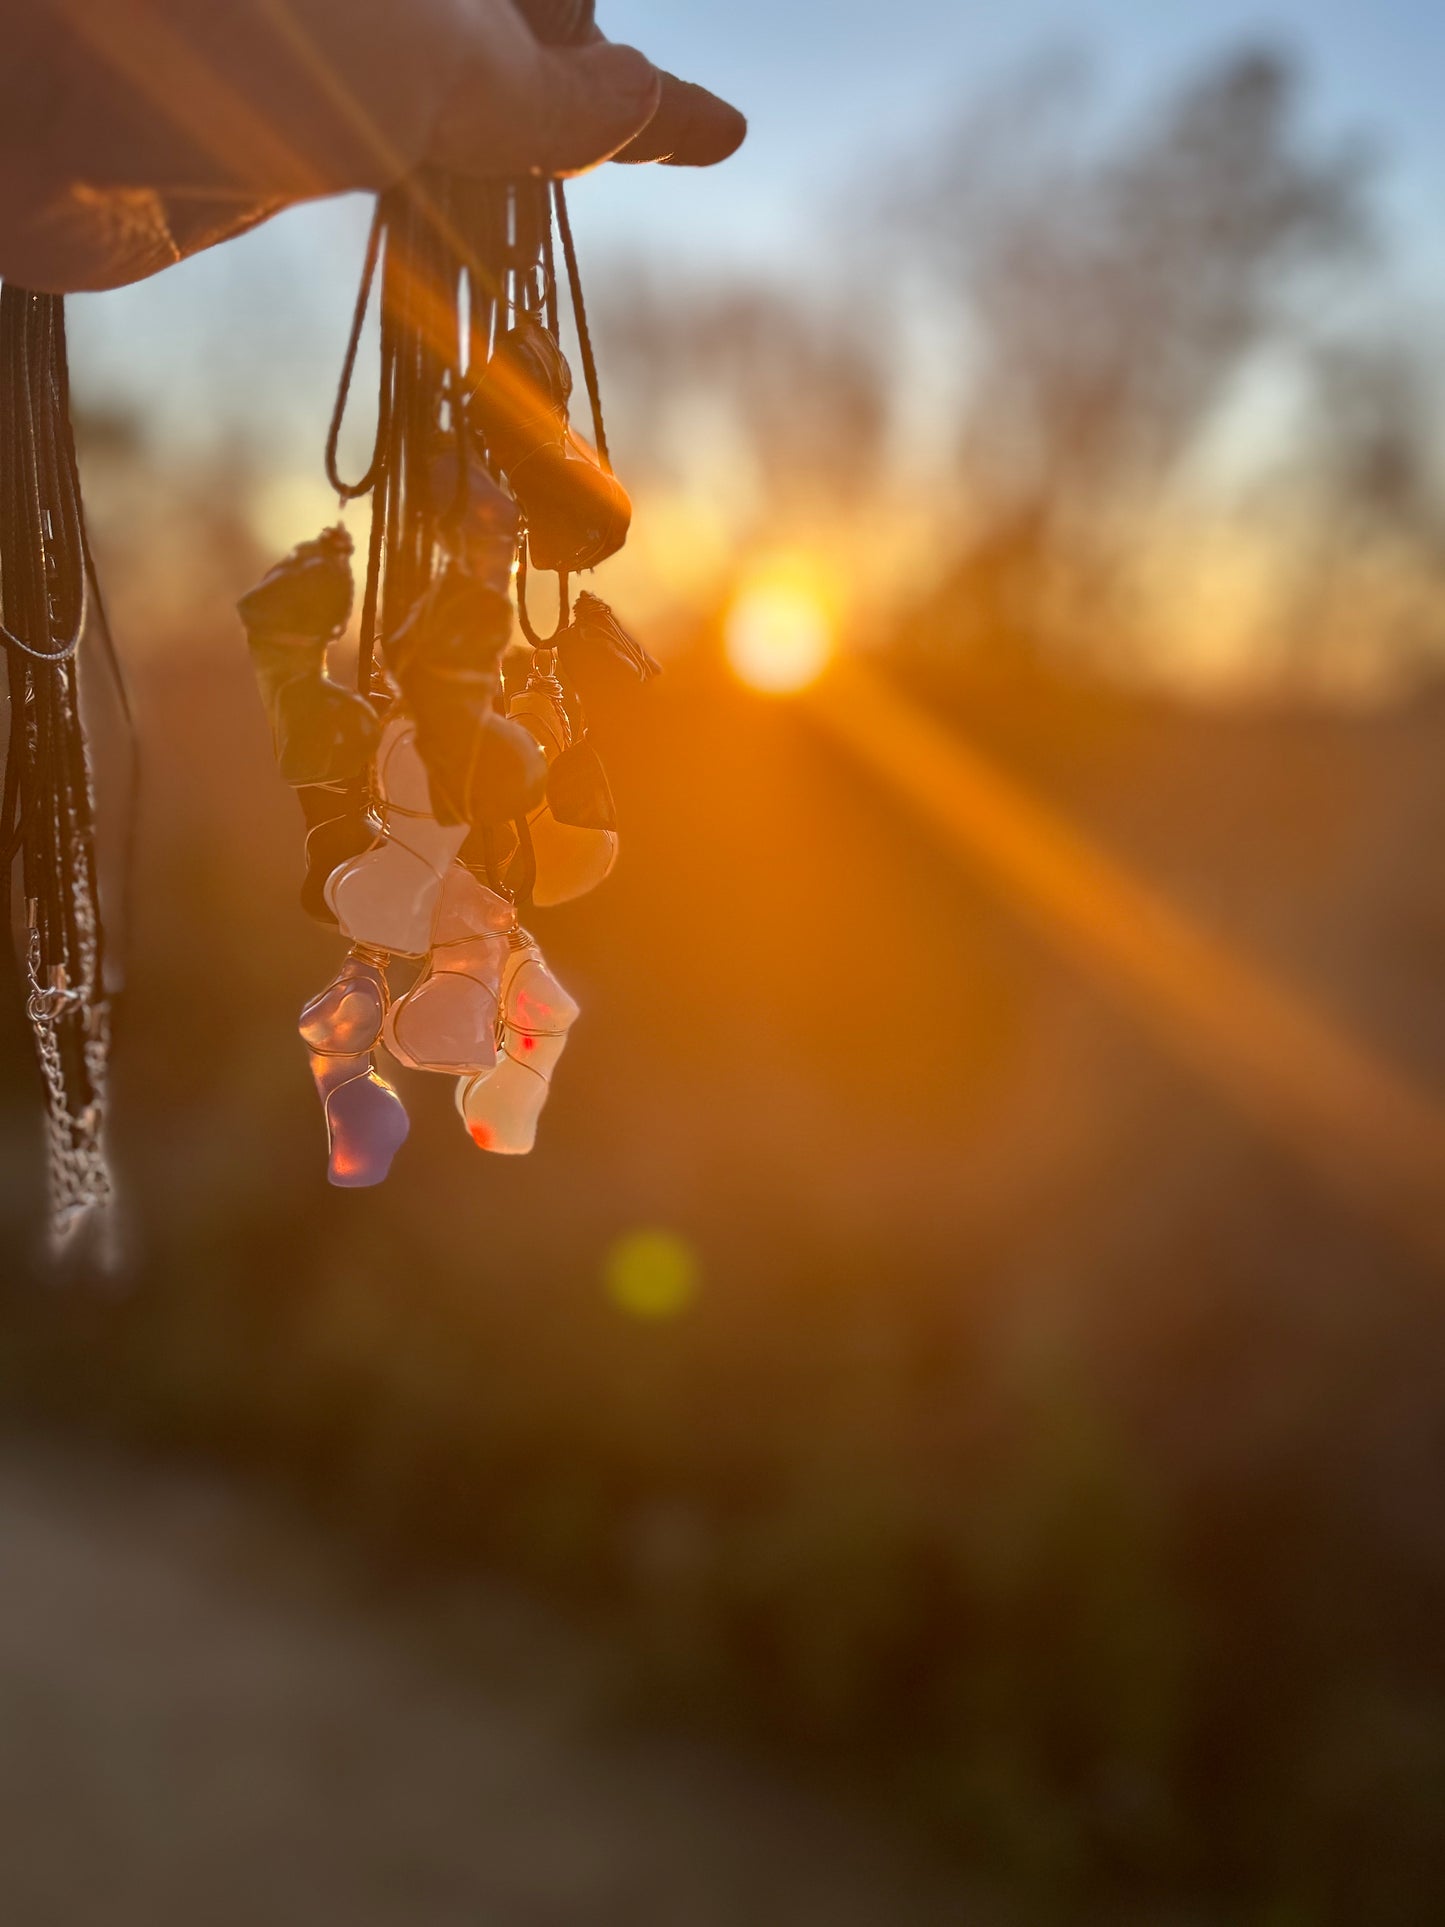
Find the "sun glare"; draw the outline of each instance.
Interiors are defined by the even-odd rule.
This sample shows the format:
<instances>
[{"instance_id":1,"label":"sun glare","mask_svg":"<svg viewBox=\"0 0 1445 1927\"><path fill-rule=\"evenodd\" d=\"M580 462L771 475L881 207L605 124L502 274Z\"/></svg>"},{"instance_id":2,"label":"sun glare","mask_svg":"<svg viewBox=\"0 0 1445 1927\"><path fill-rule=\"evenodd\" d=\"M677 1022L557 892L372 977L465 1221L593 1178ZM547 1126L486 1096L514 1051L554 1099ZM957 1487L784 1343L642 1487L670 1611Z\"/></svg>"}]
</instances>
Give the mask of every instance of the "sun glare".
<instances>
[{"instance_id":1,"label":"sun glare","mask_svg":"<svg viewBox=\"0 0 1445 1927\"><path fill-rule=\"evenodd\" d=\"M818 680L836 652L835 618L822 591L800 571L769 571L743 586L726 621L725 640L728 659L735 674L750 688L769 695L796 694Z\"/></svg>"}]
</instances>

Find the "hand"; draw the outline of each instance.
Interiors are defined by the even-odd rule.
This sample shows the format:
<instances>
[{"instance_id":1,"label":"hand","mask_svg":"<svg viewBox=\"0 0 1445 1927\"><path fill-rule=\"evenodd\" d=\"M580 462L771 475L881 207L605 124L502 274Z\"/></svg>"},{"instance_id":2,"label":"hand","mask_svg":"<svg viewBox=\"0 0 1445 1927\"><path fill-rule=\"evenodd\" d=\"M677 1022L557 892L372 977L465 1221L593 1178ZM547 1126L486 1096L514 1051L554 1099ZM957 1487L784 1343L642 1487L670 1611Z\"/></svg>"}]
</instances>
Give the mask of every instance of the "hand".
<instances>
[{"instance_id":1,"label":"hand","mask_svg":"<svg viewBox=\"0 0 1445 1927\"><path fill-rule=\"evenodd\" d=\"M713 96L659 72L640 52L594 35L583 47L542 47L511 0L0 0L7 60L0 78L0 278L58 293L112 287L146 277L304 200L357 189L379 191L424 162L475 175L575 175L611 158L706 166L733 153L747 131L741 116Z\"/></svg>"}]
</instances>

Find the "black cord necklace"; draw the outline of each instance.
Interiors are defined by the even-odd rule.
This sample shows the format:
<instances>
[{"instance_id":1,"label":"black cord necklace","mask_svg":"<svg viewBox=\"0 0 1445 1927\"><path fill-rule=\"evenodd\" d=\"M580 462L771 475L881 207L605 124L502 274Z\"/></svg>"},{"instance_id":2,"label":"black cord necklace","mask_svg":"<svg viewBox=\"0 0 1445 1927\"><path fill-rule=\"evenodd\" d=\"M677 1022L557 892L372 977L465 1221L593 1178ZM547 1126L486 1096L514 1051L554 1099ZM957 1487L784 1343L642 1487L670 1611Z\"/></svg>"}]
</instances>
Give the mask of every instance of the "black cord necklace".
<instances>
[{"instance_id":1,"label":"black cord necklace","mask_svg":"<svg viewBox=\"0 0 1445 1927\"><path fill-rule=\"evenodd\" d=\"M30 1019L43 1081L47 1134L50 1221L53 1245L62 1249L112 1204L114 1192L104 1149L110 1016L104 983L104 944L98 892L94 793L81 712L78 657L90 607L90 562L71 425L63 301L8 286L0 290L0 619L9 693L9 735L0 829L5 841L4 894L8 920L14 929L13 877L19 861L24 915L18 920Z\"/></svg>"}]
</instances>

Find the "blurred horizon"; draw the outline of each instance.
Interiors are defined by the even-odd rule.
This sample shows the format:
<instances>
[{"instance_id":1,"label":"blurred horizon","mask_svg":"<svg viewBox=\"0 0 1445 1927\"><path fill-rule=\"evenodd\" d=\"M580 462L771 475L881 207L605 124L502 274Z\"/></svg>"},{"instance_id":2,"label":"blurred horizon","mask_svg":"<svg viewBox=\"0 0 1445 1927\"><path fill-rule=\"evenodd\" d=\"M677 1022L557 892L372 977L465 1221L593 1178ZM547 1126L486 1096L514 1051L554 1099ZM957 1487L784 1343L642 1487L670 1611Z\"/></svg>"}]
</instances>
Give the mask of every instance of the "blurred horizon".
<instances>
[{"instance_id":1,"label":"blurred horizon","mask_svg":"<svg viewBox=\"0 0 1445 1927\"><path fill-rule=\"evenodd\" d=\"M707 173L605 168L572 188L618 454L641 506L632 548L603 578L633 619L663 635L716 615L758 566L794 557L830 583L836 618L851 644L927 611L963 547L1012 510L980 500L977 433L1009 381L1047 382L1066 336L1058 301L1030 368L1003 367L1007 333L1034 329L1005 259L1049 208L1078 193L1080 234L1099 223L1101 256L1061 230L1048 243L1079 299L1091 274L1132 274L1121 184L1130 167L1165 169L1170 117L1232 69L1278 76L1256 136L1263 227L1238 244L1234 319L1160 311L1202 331L1190 353L1216 361L1150 475L1117 478L1134 493L1131 591L1148 645L1114 643L1111 658L1188 689L1245 694L1306 673L1310 653L1295 649L1284 669L1262 644L1300 621L1310 556L1339 553L1325 524L1368 512L1341 499L1373 485L1413 489L1412 515L1432 518L1445 486L1433 448L1445 420L1445 289L1445 247L1427 212L1445 185L1445 139L1399 79L1401 35L1366 35L1350 6L1139 16L1115 4L1070 10L1035 0L988 24L920 3L881 38L865 7L840 8L822 41L796 19L690 19L645 3L616 10L614 29L734 94L757 90L752 138L734 164ZM369 218L363 198L350 197L297 211L144 287L73 304L77 396L106 432L140 439L153 469L191 475L183 492L240 490L260 545L282 552L334 515L320 461ZM748 421L760 369L686 361L680 345L739 322L744 304L794 368L780 413L824 415L830 381L874 419L848 446L836 424L808 500L809 452L796 447L790 500L776 504L765 539L748 519L765 453ZM1422 521L1414 560L1373 547L1356 592L1390 608L1369 618L1403 634L1431 624L1433 566ZM1408 640L1401 655L1335 649L1313 682L1338 700L1389 696L1424 660ZM369 432L364 355L345 446L357 454ZM124 512L99 501L97 525L129 543ZM958 189L969 227L955 235L945 198ZM661 361L647 369L635 346L645 333ZM1187 298L1187 253L1169 271ZM847 517L828 484L846 473ZM1290 194L1324 196L1316 218ZM777 59L754 58L764 28ZM1116 380L1101 364L1076 382ZM1160 220L1193 219L1183 201Z\"/></svg>"}]
</instances>

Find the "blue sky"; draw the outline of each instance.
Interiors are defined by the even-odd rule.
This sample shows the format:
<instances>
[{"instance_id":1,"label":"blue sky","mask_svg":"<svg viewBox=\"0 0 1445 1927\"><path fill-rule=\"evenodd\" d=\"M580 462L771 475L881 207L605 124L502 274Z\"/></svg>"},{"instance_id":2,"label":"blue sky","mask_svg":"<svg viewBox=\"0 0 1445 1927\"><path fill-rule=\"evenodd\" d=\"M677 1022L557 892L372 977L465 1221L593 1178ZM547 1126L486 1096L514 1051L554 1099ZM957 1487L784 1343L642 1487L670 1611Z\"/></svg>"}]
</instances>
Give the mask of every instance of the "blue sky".
<instances>
[{"instance_id":1,"label":"blue sky","mask_svg":"<svg viewBox=\"0 0 1445 1927\"><path fill-rule=\"evenodd\" d=\"M1017 0L985 6L958 0L828 0L808 7L789 0L732 0L704 7L667 0L602 0L601 17L615 38L632 40L660 62L729 94L750 114L754 129L748 148L716 178L703 183L662 173L640 183L615 173L585 190L608 232L653 224L698 247L710 237L736 247L786 248L798 239L809 205L875 154L886 155L944 123L957 105L1050 47L1077 47L1097 57L1101 76L1122 104L1146 97L1194 64L1246 40L1264 41L1297 51L1308 75L1310 116L1323 127L1367 133L1391 162L1389 194L1418 241L1433 222L1445 227L1445 120L1438 92L1445 65L1445 0L1085 0Z\"/></svg>"},{"instance_id":2,"label":"blue sky","mask_svg":"<svg viewBox=\"0 0 1445 1927\"><path fill-rule=\"evenodd\" d=\"M1445 121L1437 101L1445 42L1445 0L1153 0L1019 0L983 7L938 0L726 0L704 7L681 0L601 0L600 15L609 32L733 98L751 115L752 137L739 158L711 175L613 168L577 186L574 204L584 252L625 245L656 263L744 262L804 272L818 213L834 207L871 161L906 153L973 97L1050 48L1073 47L1095 56L1107 97L1126 110L1209 56L1251 39L1296 49L1309 76L1308 117L1322 133L1365 135L1381 152L1381 199L1395 236L1403 281L1445 308ZM77 380L82 390L126 398L151 413L177 397L170 421L201 432L246 420L256 431L312 440L321 433L359 255L366 212L356 204L301 211L237 246L172 272L148 288L76 304Z\"/></svg>"}]
</instances>

